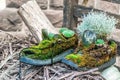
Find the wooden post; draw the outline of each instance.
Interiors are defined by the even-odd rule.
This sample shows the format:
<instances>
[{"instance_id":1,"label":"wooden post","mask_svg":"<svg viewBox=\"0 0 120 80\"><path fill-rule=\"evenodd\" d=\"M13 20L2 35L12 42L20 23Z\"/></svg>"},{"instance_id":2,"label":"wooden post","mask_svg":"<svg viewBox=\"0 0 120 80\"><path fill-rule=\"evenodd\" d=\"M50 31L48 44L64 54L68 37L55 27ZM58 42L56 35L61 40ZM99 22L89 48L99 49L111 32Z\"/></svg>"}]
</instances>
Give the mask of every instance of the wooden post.
<instances>
[{"instance_id":1,"label":"wooden post","mask_svg":"<svg viewBox=\"0 0 120 80\"><path fill-rule=\"evenodd\" d=\"M41 30L43 29L47 29L48 31L56 34L57 33L58 33L56 30L45 15L40 8L35 0L30 0L32 1L29 1L25 4L24 4L19 8L18 12L21 17L31 32L38 42L40 42L42 39L42 34Z\"/></svg>"},{"instance_id":2,"label":"wooden post","mask_svg":"<svg viewBox=\"0 0 120 80\"><path fill-rule=\"evenodd\" d=\"M64 12L63 10L64 14L63 27L66 27L70 29L75 29L73 28L77 26L77 16L76 18L73 14L74 10L74 6L77 5L78 5L78 0L64 0Z\"/></svg>"}]
</instances>

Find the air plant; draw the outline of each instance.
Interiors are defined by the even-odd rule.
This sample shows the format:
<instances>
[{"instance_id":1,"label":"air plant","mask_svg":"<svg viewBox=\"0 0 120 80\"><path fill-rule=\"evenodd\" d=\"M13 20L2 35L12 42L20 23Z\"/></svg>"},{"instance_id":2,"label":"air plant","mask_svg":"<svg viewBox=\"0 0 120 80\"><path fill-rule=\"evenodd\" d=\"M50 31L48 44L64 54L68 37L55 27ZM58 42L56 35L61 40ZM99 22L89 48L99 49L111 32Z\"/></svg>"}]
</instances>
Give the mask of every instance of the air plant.
<instances>
[{"instance_id":1,"label":"air plant","mask_svg":"<svg viewBox=\"0 0 120 80\"><path fill-rule=\"evenodd\" d=\"M83 21L77 28L80 35L83 35L83 32L86 30L94 31L97 35L97 37L100 36L105 36L110 34L116 27L115 25L116 25L118 21L113 17L112 16L108 16L106 13L102 12L92 12L88 13L88 14L83 16Z\"/></svg>"},{"instance_id":2,"label":"air plant","mask_svg":"<svg viewBox=\"0 0 120 80\"><path fill-rule=\"evenodd\" d=\"M106 13L100 12L91 12L89 13L85 16L83 17L83 21L77 28L77 32L79 33L78 37L81 37L79 41L79 43L77 47L77 48L74 53L76 53L78 54L70 54L65 57L65 59L66 59L78 65L78 67L83 68L81 67L89 68L98 67L102 65L107 62L108 62L116 55L117 49L117 44L113 41L109 40L111 41L106 41L107 34L108 35L116 28L115 24L116 25L118 21L113 17L112 16L108 16ZM82 54L77 53L79 51L83 52L82 53ZM66 63L67 64L71 65L72 64Z\"/></svg>"}]
</instances>

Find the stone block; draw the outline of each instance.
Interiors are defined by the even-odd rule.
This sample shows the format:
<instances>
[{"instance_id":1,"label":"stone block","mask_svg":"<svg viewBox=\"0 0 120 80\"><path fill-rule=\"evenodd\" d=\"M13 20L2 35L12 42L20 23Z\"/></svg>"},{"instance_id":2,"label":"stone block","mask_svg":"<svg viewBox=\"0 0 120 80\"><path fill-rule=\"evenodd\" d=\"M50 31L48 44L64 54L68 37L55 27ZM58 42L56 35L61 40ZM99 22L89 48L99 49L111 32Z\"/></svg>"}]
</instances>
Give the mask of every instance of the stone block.
<instances>
[{"instance_id":1,"label":"stone block","mask_svg":"<svg viewBox=\"0 0 120 80\"><path fill-rule=\"evenodd\" d=\"M6 0L7 6L8 7L15 8L19 8L20 6L30 0Z\"/></svg>"},{"instance_id":2,"label":"stone block","mask_svg":"<svg viewBox=\"0 0 120 80\"><path fill-rule=\"evenodd\" d=\"M119 4L117 4L105 1L99 1L99 4L98 2L96 8L104 11L109 12L116 14L120 13L119 12Z\"/></svg>"},{"instance_id":3,"label":"stone block","mask_svg":"<svg viewBox=\"0 0 120 80\"><path fill-rule=\"evenodd\" d=\"M30 0L7 0L7 7L16 8L18 8L23 4L29 1ZM47 9L47 0L36 0L39 6L43 9Z\"/></svg>"},{"instance_id":4,"label":"stone block","mask_svg":"<svg viewBox=\"0 0 120 80\"><path fill-rule=\"evenodd\" d=\"M48 0L36 0L38 4L41 8L42 9L47 9L48 4Z\"/></svg>"},{"instance_id":5,"label":"stone block","mask_svg":"<svg viewBox=\"0 0 120 80\"><path fill-rule=\"evenodd\" d=\"M63 1L65 0L51 0L51 6L56 7L63 7Z\"/></svg>"},{"instance_id":6,"label":"stone block","mask_svg":"<svg viewBox=\"0 0 120 80\"><path fill-rule=\"evenodd\" d=\"M13 8L6 8L6 9L0 12L0 30L7 31L20 31L22 28L23 23L20 17L17 12L17 9Z\"/></svg>"},{"instance_id":7,"label":"stone block","mask_svg":"<svg viewBox=\"0 0 120 80\"><path fill-rule=\"evenodd\" d=\"M120 29L115 29L111 34L109 37L111 39L115 40L115 41L120 43Z\"/></svg>"},{"instance_id":8,"label":"stone block","mask_svg":"<svg viewBox=\"0 0 120 80\"><path fill-rule=\"evenodd\" d=\"M118 56L116 57L116 61L115 65L119 67L120 67L120 56Z\"/></svg>"},{"instance_id":9,"label":"stone block","mask_svg":"<svg viewBox=\"0 0 120 80\"><path fill-rule=\"evenodd\" d=\"M58 28L61 27L62 27L63 21L63 11L61 10L44 10L44 12L45 14L53 25Z\"/></svg>"}]
</instances>

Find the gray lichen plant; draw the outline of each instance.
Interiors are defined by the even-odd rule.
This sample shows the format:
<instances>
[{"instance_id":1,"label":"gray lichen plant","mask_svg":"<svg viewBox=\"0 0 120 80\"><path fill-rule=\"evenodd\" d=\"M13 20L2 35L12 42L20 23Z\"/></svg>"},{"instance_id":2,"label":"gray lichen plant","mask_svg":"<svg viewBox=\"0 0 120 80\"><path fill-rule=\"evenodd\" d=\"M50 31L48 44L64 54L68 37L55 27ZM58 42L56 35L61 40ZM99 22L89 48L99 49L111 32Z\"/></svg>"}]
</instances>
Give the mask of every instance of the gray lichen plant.
<instances>
[{"instance_id":1,"label":"gray lichen plant","mask_svg":"<svg viewBox=\"0 0 120 80\"><path fill-rule=\"evenodd\" d=\"M106 36L110 34L116 27L115 25L116 25L118 21L116 20L118 19L113 18L115 17L109 16L105 13L103 12L92 12L94 11L91 12L86 15L84 15L82 20L83 22L77 27L78 31L80 34L81 35L83 35L83 32L86 30L90 30L96 33L98 37L99 36L103 36L106 35Z\"/></svg>"}]
</instances>

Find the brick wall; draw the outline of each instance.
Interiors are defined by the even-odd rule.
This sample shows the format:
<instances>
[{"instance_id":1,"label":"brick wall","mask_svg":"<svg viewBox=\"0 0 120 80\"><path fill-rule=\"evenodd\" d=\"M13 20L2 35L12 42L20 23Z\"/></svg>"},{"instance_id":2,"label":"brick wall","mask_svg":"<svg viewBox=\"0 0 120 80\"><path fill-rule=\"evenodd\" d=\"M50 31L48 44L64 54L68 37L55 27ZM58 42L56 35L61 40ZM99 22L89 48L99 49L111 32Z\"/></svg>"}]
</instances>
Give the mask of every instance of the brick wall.
<instances>
[{"instance_id":1,"label":"brick wall","mask_svg":"<svg viewBox=\"0 0 120 80\"><path fill-rule=\"evenodd\" d=\"M120 14L120 4L118 4L106 1L98 0L89 0L87 5L85 6L90 7L91 7L101 10L113 13L118 14ZM80 2L79 0L79 4L83 3L81 2L83 1Z\"/></svg>"},{"instance_id":2,"label":"brick wall","mask_svg":"<svg viewBox=\"0 0 120 80\"><path fill-rule=\"evenodd\" d=\"M46 10L49 15L47 16L53 24L56 23L54 24L58 23L56 21L60 22L60 25L57 26L60 27L62 25L63 13L62 14L63 8L63 1L65 0L36 0L40 7L44 10ZM86 6L88 7L92 7L97 9L109 12L117 14L120 14L120 4L113 3L101 0L89 0ZM7 0L7 6L10 7L14 7L18 8L23 4L28 1L30 0ZM82 5L83 0L79 0L79 5ZM56 19L60 18L60 20L58 20ZM55 21L54 19L55 17Z\"/></svg>"},{"instance_id":3,"label":"brick wall","mask_svg":"<svg viewBox=\"0 0 120 80\"><path fill-rule=\"evenodd\" d=\"M86 6L89 7L94 7L94 8L106 11L117 14L120 14L120 4L113 3L105 1L99 0L89 0ZM37 0L37 1L39 5L42 9L63 9L63 0ZM14 6L18 8L20 6L24 3L30 0L7 0L7 6L10 7L14 7ZM83 0L79 0L79 4L81 5Z\"/></svg>"},{"instance_id":4,"label":"brick wall","mask_svg":"<svg viewBox=\"0 0 120 80\"><path fill-rule=\"evenodd\" d=\"M54 8L56 9L59 8L57 9L61 8L62 10L63 4L63 0L36 0L39 5L42 9L47 9ZM23 4L28 1L30 0L6 0L7 4L7 7L14 7L18 8Z\"/></svg>"}]
</instances>

